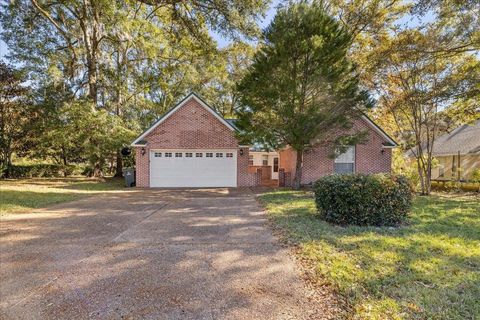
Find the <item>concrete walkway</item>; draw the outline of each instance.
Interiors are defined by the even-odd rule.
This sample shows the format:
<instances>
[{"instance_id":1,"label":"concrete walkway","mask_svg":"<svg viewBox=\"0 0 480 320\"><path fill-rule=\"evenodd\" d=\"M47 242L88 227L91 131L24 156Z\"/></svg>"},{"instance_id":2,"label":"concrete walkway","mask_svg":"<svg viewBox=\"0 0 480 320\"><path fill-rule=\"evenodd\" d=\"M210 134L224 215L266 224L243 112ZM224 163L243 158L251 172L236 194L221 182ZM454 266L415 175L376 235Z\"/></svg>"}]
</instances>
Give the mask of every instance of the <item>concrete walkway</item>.
<instances>
[{"instance_id":1,"label":"concrete walkway","mask_svg":"<svg viewBox=\"0 0 480 320\"><path fill-rule=\"evenodd\" d=\"M13 214L2 218L0 234L0 318L7 319L320 319L331 315L331 306L308 290L300 278L296 263L278 243L266 225L266 219L251 193L224 189L203 190L144 190L92 197L25 214Z\"/></svg>"}]
</instances>

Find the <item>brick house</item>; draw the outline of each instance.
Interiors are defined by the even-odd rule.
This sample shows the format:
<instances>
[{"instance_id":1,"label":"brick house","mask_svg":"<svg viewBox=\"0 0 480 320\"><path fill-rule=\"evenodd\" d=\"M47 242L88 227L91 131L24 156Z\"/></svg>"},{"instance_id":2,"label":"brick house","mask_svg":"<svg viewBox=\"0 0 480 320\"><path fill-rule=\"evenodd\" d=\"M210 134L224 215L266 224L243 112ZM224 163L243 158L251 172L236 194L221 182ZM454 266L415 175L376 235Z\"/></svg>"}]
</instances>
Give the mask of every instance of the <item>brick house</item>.
<instances>
[{"instance_id":1,"label":"brick house","mask_svg":"<svg viewBox=\"0 0 480 320\"><path fill-rule=\"evenodd\" d=\"M170 110L136 139L132 144L136 151L136 187L248 187L262 184L262 168L254 170L249 168L250 146L240 145L235 135L236 129L232 122L225 119L217 113L196 94L191 93ZM365 128L369 130L369 139L366 144L358 145L336 159L329 159L326 147L316 146L304 156L304 177L301 183L309 183L321 176L335 172L345 172L349 171L366 173L389 172L391 164L391 148L396 146L395 142L370 120L365 117L355 123L356 128ZM278 164L279 178L284 184L288 184L289 177L293 176L295 168L295 152L287 148L278 152L279 159L272 159Z\"/></svg>"}]
</instances>

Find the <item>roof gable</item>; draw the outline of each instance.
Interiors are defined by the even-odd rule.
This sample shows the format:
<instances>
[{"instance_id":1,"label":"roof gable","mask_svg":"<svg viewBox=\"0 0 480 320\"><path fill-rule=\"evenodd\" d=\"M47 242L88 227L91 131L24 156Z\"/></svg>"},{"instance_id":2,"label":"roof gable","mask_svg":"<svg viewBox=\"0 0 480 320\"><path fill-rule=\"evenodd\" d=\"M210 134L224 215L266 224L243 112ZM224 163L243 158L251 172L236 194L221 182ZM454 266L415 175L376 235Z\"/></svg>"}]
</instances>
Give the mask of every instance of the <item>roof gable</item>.
<instances>
[{"instance_id":1,"label":"roof gable","mask_svg":"<svg viewBox=\"0 0 480 320\"><path fill-rule=\"evenodd\" d=\"M167 112L150 127L138 137L133 141L132 146L145 146L144 138L148 136L151 132L172 115L178 110L188 103L189 101L193 99L199 103L199 105L206 109L210 113L229 129L235 131L236 129L231 123L226 120L212 108L196 94L192 92L183 99Z\"/></svg>"},{"instance_id":2,"label":"roof gable","mask_svg":"<svg viewBox=\"0 0 480 320\"><path fill-rule=\"evenodd\" d=\"M385 131L366 115L362 115L362 119L371 127L382 137L386 140L383 144L383 148L393 148L398 146L398 145Z\"/></svg>"}]
</instances>

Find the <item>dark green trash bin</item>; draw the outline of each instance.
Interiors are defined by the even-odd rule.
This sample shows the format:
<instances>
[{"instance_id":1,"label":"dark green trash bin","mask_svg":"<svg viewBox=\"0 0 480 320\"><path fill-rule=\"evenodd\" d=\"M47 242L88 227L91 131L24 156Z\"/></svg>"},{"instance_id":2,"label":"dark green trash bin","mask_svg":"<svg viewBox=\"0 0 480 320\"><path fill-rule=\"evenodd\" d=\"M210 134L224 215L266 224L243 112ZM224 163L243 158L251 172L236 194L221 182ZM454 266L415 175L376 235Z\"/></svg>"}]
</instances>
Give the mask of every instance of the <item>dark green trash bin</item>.
<instances>
[{"instance_id":1,"label":"dark green trash bin","mask_svg":"<svg viewBox=\"0 0 480 320\"><path fill-rule=\"evenodd\" d=\"M133 169L124 169L123 173L126 187L134 187L135 185L135 170Z\"/></svg>"}]
</instances>

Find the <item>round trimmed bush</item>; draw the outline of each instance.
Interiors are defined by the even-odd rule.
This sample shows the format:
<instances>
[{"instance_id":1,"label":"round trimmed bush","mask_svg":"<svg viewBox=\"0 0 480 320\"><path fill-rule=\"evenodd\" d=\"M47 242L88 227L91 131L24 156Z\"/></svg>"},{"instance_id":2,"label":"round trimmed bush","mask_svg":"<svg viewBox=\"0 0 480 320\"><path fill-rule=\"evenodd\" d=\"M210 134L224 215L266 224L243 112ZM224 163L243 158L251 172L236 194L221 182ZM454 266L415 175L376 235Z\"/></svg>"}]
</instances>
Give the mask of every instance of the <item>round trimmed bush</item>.
<instances>
[{"instance_id":1,"label":"round trimmed bush","mask_svg":"<svg viewBox=\"0 0 480 320\"><path fill-rule=\"evenodd\" d=\"M413 189L410 182L406 177L402 176L382 174L369 175L359 174L344 174L340 175L331 175L320 178L314 185L315 197L316 204L323 219L331 223L343 225L357 225L392 226L397 225L405 221L410 210L413 196Z\"/></svg>"}]
</instances>

